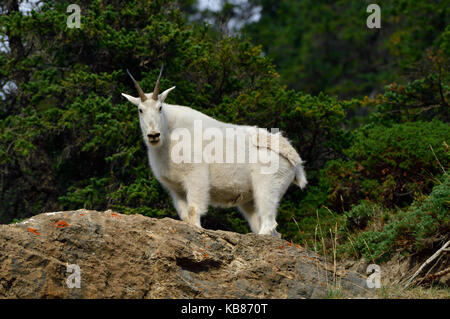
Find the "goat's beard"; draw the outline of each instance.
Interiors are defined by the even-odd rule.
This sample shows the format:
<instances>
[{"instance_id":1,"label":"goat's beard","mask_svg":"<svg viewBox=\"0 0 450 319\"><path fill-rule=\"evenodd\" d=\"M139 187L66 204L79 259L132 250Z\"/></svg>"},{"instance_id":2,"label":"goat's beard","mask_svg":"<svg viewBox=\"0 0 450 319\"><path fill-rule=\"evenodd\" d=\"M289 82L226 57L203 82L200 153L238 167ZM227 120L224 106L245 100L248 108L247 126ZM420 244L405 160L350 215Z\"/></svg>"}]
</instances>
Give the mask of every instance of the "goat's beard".
<instances>
[{"instance_id":1,"label":"goat's beard","mask_svg":"<svg viewBox=\"0 0 450 319\"><path fill-rule=\"evenodd\" d=\"M149 141L149 145L152 147L157 147L161 145L161 139L157 140L159 141Z\"/></svg>"}]
</instances>

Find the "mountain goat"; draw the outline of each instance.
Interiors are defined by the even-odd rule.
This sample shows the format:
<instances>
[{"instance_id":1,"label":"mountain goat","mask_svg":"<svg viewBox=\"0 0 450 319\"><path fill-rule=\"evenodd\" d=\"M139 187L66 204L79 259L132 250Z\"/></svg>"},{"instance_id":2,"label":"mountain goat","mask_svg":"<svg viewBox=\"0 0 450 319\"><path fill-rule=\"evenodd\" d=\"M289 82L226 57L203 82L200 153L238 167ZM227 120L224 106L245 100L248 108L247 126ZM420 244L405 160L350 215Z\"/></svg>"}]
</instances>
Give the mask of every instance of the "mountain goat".
<instances>
[{"instance_id":1,"label":"mountain goat","mask_svg":"<svg viewBox=\"0 0 450 319\"><path fill-rule=\"evenodd\" d=\"M146 94L127 69L140 97L135 97L122 93L127 100L138 107L141 131L147 148L149 163L155 177L169 192L179 216L183 221L201 227L200 219L207 211L209 205L228 207L237 206L249 223L252 233L280 236L276 231L276 216L279 203L290 184L294 183L303 189L307 182L301 158L287 140L278 133L274 134L257 127L237 125L221 122L189 107L164 103L167 96L175 87L170 88L159 94L159 84L163 68L162 67L153 92Z\"/></svg>"}]
</instances>

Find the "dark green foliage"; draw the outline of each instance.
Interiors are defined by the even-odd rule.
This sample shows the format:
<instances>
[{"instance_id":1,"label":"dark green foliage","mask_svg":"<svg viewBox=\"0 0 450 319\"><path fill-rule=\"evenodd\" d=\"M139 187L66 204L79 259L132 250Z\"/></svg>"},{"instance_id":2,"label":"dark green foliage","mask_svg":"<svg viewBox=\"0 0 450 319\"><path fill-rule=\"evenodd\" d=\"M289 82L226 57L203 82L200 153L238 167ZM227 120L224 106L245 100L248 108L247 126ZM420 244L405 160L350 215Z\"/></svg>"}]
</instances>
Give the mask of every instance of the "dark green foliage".
<instances>
[{"instance_id":1,"label":"dark green foliage","mask_svg":"<svg viewBox=\"0 0 450 319\"><path fill-rule=\"evenodd\" d=\"M369 221L382 212L382 207L376 204L369 201L364 200L358 205L353 206L350 210L344 213L344 218L343 229L350 231L360 230L364 229L367 225Z\"/></svg>"},{"instance_id":2,"label":"dark green foliage","mask_svg":"<svg viewBox=\"0 0 450 319\"><path fill-rule=\"evenodd\" d=\"M450 106L448 101L450 96L449 84L450 82L450 49L443 44L441 44L439 49L431 50L427 50L427 56L421 66L422 70L413 81L404 85L393 83L386 87L386 92L368 103L367 106L373 105L376 110L369 119L373 122L378 122L388 125L394 123L424 120L429 121L433 119L438 119L445 122L450 121ZM441 40L450 41L450 30L446 30Z\"/></svg>"},{"instance_id":3,"label":"dark green foliage","mask_svg":"<svg viewBox=\"0 0 450 319\"><path fill-rule=\"evenodd\" d=\"M380 93L384 86L394 81L404 81L405 70L410 72L413 66L423 58L425 50L442 41L442 34L450 20L450 7L447 1L390 0L379 3L381 10L381 29L367 29L366 20L369 15L366 11L368 5L374 2L340 0L336 1L316 0L289 1L285 0L249 0L262 5L261 19L245 26L243 32L253 38L254 43L263 44L263 49L278 67L283 82L292 88L315 94L322 92L348 98L357 95L366 95Z\"/></svg>"},{"instance_id":4,"label":"dark green foliage","mask_svg":"<svg viewBox=\"0 0 450 319\"><path fill-rule=\"evenodd\" d=\"M424 199L416 201L407 209L397 211L395 215L391 215L391 219L386 221L382 229L358 233L352 241L342 247L350 253L357 252L357 254L365 257L369 260L373 260L377 262L385 260L391 257L394 252L416 253L426 248L436 240L440 240L448 236L450 229L450 178L448 174L444 174L442 178L443 182L435 186L431 194ZM351 212L359 211L359 214L371 214L372 209L365 204L361 204L352 208ZM349 218L346 213L347 222Z\"/></svg>"},{"instance_id":5,"label":"dark green foliage","mask_svg":"<svg viewBox=\"0 0 450 319\"><path fill-rule=\"evenodd\" d=\"M336 210L348 209L350 205L358 202L360 198L367 198L391 207L395 205L403 206L411 202L414 194L424 192L429 193L434 183L434 175L442 173L442 169L450 164L450 159L446 142L450 134L450 125L436 120L429 122L414 122L402 124L395 124L390 127L379 125L369 125L356 130L353 135L353 145L344 151L348 161L341 160L329 161L323 172L323 179L328 185L330 205Z\"/></svg>"}]
</instances>

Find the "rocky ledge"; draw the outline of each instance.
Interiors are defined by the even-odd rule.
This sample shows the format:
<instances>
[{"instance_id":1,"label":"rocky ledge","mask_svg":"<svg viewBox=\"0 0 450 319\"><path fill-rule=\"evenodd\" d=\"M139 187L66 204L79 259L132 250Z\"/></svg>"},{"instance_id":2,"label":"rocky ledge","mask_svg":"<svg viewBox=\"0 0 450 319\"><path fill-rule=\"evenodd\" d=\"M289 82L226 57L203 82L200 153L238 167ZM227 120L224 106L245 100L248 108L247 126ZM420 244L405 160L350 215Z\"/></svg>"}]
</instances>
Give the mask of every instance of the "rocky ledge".
<instances>
[{"instance_id":1,"label":"rocky ledge","mask_svg":"<svg viewBox=\"0 0 450 319\"><path fill-rule=\"evenodd\" d=\"M363 276L325 263L322 257L299 246L274 237L199 229L180 221L168 218L158 219L137 215L124 215L110 211L101 212L84 210L43 213L16 224L0 225L0 298L325 298L338 289L341 297L367 297L370 293Z\"/></svg>"}]
</instances>

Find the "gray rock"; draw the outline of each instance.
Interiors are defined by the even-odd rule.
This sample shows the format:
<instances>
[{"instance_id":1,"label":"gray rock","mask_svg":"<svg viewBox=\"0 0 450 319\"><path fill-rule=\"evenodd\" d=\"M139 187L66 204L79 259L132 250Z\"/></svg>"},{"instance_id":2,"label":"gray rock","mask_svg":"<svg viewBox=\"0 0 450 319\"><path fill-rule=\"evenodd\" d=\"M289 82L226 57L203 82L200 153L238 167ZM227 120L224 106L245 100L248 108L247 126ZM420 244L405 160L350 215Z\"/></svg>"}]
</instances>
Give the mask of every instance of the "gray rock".
<instances>
[{"instance_id":1,"label":"gray rock","mask_svg":"<svg viewBox=\"0 0 450 319\"><path fill-rule=\"evenodd\" d=\"M80 210L41 214L17 224L0 226L0 298L322 298L327 297L330 289L339 290L340 297L367 297L370 292L365 285L365 278L357 273L347 273L339 267L335 273L332 265L326 265L322 258L312 252L277 238L252 234L244 235L230 232L199 229L177 220L167 218L157 219L136 215L123 215L109 211L103 212ZM71 263L80 267L80 288L69 288L67 284L68 277L74 283L74 274L66 271Z\"/></svg>"}]
</instances>

